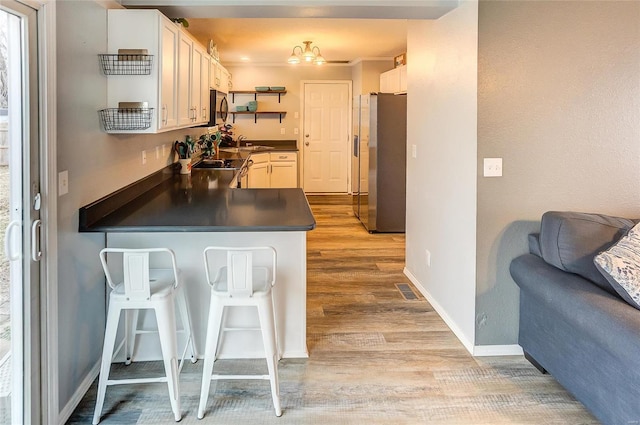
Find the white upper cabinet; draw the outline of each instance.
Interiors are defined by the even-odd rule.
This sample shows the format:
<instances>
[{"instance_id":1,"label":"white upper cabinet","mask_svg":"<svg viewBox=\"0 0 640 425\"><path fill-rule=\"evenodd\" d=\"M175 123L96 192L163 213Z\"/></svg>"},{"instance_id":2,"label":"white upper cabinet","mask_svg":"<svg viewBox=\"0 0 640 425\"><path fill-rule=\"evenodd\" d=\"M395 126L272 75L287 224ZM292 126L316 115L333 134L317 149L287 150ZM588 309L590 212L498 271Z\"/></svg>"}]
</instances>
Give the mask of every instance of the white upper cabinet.
<instances>
[{"instance_id":1,"label":"white upper cabinet","mask_svg":"<svg viewBox=\"0 0 640 425\"><path fill-rule=\"evenodd\" d=\"M407 93L407 65L402 65L391 70L383 73L380 76L380 92L385 93Z\"/></svg>"},{"instance_id":2,"label":"white upper cabinet","mask_svg":"<svg viewBox=\"0 0 640 425\"><path fill-rule=\"evenodd\" d=\"M203 50L201 61L200 98L200 110L199 123L208 123L210 113L209 108L210 94L209 81L210 65L211 59L209 55Z\"/></svg>"},{"instance_id":3,"label":"white upper cabinet","mask_svg":"<svg viewBox=\"0 0 640 425\"><path fill-rule=\"evenodd\" d=\"M161 54L159 59L160 89L159 120L158 129L169 129L177 127L177 64L178 30L174 23L166 19L160 18L161 34Z\"/></svg>"},{"instance_id":4,"label":"white upper cabinet","mask_svg":"<svg viewBox=\"0 0 640 425\"><path fill-rule=\"evenodd\" d=\"M224 93L228 93L231 87L231 78L229 72L218 62L214 59L211 59L210 74L210 88Z\"/></svg>"},{"instance_id":5,"label":"white upper cabinet","mask_svg":"<svg viewBox=\"0 0 640 425\"><path fill-rule=\"evenodd\" d=\"M228 94L231 88L231 77L229 72L223 67L221 67L221 80L219 92L220 91Z\"/></svg>"},{"instance_id":6,"label":"white upper cabinet","mask_svg":"<svg viewBox=\"0 0 640 425\"><path fill-rule=\"evenodd\" d=\"M121 102L146 102L149 108L153 108L149 128L130 130L125 129L107 130L116 133L155 133L198 125L208 122L209 114L209 102L210 58L205 48L197 42L179 25L172 22L157 10L140 10L112 9L108 12L108 54L118 54L119 49L146 49L148 54L153 56L150 74L140 75L109 75L107 82L107 108L118 108ZM117 119L121 114L113 114Z\"/></svg>"},{"instance_id":7,"label":"white upper cabinet","mask_svg":"<svg viewBox=\"0 0 640 425\"><path fill-rule=\"evenodd\" d=\"M191 93L192 81L193 49L193 40L187 34L180 32L178 48L178 126L187 126L194 123L194 107L192 101L192 91Z\"/></svg>"}]
</instances>

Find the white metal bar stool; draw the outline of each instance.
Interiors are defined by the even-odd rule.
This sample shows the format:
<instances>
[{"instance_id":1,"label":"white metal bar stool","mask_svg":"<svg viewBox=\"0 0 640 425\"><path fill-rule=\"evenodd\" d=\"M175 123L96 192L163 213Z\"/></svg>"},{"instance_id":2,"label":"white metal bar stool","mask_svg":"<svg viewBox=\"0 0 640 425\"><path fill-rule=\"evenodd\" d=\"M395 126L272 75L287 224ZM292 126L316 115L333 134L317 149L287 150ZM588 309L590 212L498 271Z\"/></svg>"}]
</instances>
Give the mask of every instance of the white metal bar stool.
<instances>
[{"instance_id":1,"label":"white metal bar stool","mask_svg":"<svg viewBox=\"0 0 640 425\"><path fill-rule=\"evenodd\" d=\"M197 358L192 335L192 328L185 296L180 285L178 269L173 251L167 248L133 249L105 248L100 253L100 258L108 284L112 289L110 294L96 405L93 420L94 425L100 422L107 386L112 385L167 382L172 410L176 421L181 420L179 381L178 375L182 368L187 349L190 349L191 361L195 362ZM113 357L124 347L127 365L132 362L137 334L148 333L137 329L138 313L139 309L153 309L155 313L166 375L158 378L108 379ZM175 301L178 301L178 309L187 339L179 367L178 362L175 311ZM122 258L123 282L114 283L110 269L107 264L107 254L116 254ZM150 268L149 263L150 254L163 254L168 254L171 260L171 268L165 269ZM114 354L119 319L123 309L125 313L124 337Z\"/></svg>"},{"instance_id":2,"label":"white metal bar stool","mask_svg":"<svg viewBox=\"0 0 640 425\"><path fill-rule=\"evenodd\" d=\"M276 416L281 416L282 412L280 404L277 363L279 359L273 303L272 290L276 276L276 250L271 247L254 247L248 248L226 247L207 247L203 252L207 282L211 287L211 302L208 323L201 393L198 414L199 419L203 419L208 396L211 380L261 379L270 381L273 402ZM220 337L222 332L235 330L231 328L223 328L223 316L225 307L256 306L258 314L269 375L225 375L213 374L213 367L218 354ZM254 254L269 255L272 267L254 266ZM210 271L210 264L214 263L215 257L222 257L226 253L226 259L218 262L221 266L216 268L213 280Z\"/></svg>"}]
</instances>

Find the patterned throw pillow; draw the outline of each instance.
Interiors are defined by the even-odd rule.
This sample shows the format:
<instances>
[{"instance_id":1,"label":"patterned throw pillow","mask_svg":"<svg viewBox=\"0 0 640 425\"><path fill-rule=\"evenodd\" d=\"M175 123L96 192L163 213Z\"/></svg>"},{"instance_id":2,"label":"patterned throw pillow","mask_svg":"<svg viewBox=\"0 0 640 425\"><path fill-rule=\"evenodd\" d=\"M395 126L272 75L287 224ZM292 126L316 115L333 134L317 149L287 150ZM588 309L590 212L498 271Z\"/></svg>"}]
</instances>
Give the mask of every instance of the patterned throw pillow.
<instances>
[{"instance_id":1,"label":"patterned throw pillow","mask_svg":"<svg viewBox=\"0 0 640 425\"><path fill-rule=\"evenodd\" d=\"M640 224L637 224L623 237L615 244L605 251L597 255L594 259L594 263L598 269L622 298L635 308L640 309Z\"/></svg>"}]
</instances>

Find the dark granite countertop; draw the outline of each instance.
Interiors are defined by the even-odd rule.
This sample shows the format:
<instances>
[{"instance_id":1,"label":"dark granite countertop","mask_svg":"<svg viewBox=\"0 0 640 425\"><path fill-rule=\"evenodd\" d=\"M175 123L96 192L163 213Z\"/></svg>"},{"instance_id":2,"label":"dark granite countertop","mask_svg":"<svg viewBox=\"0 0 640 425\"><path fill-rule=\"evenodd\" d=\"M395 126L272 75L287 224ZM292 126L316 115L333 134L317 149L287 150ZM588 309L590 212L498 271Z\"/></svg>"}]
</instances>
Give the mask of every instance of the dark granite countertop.
<instances>
[{"instance_id":1,"label":"dark granite countertop","mask_svg":"<svg viewBox=\"0 0 640 425\"><path fill-rule=\"evenodd\" d=\"M84 232L241 232L264 231L308 231L315 228L315 221L304 193L301 188L279 189L232 189L228 187L234 175L234 170L193 169L192 175L180 175L171 166L80 209L79 231Z\"/></svg>"},{"instance_id":2,"label":"dark granite countertop","mask_svg":"<svg viewBox=\"0 0 640 425\"><path fill-rule=\"evenodd\" d=\"M266 146L273 148L272 150L281 151L298 151L297 144L297 140L246 140L246 139L242 141L242 146L249 146L253 145Z\"/></svg>"}]
</instances>

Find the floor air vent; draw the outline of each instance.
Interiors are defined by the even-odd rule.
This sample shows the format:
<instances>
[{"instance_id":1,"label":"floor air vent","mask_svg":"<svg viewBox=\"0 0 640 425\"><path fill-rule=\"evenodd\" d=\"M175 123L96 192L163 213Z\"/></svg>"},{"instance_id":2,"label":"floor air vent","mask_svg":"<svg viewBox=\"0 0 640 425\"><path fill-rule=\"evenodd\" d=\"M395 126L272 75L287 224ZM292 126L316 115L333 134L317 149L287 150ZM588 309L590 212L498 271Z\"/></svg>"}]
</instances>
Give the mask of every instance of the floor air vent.
<instances>
[{"instance_id":1,"label":"floor air vent","mask_svg":"<svg viewBox=\"0 0 640 425\"><path fill-rule=\"evenodd\" d=\"M395 285L402 295L405 300L414 300L418 299L416 295L408 284L403 283L399 283Z\"/></svg>"}]
</instances>

